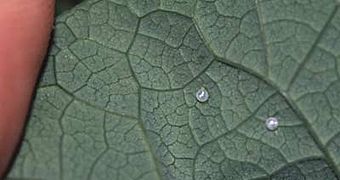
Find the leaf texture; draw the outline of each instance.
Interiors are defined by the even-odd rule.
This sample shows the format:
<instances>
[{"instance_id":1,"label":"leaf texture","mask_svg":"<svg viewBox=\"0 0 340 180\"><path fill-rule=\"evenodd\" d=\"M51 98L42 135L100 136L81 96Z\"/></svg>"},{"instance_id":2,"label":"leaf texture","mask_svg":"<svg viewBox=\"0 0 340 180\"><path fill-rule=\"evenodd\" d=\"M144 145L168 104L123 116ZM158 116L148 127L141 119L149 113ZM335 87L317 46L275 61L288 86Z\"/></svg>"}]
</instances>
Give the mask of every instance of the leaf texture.
<instances>
[{"instance_id":1,"label":"leaf texture","mask_svg":"<svg viewBox=\"0 0 340 180\"><path fill-rule=\"evenodd\" d=\"M234 180L251 179L337 180L340 176L340 15L339 2L332 0L152 0L88 0L60 16L56 21L53 43L37 91L22 146L9 175L12 179L60 179L64 180L89 179L146 179L178 180L207 179L215 180L226 179ZM264 120L272 116L278 117L280 125L276 132L266 130ZM208 102L200 103L196 100L195 92L202 87L206 88L210 96Z\"/></svg>"}]
</instances>

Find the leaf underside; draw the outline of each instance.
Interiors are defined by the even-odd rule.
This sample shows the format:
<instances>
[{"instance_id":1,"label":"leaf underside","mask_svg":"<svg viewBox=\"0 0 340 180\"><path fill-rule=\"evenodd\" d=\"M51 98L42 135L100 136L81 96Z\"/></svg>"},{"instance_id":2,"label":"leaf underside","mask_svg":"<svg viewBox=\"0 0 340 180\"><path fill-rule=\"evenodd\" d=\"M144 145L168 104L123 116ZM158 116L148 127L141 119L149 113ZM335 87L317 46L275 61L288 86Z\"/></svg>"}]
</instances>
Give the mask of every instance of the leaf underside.
<instances>
[{"instance_id":1,"label":"leaf underside","mask_svg":"<svg viewBox=\"0 0 340 180\"><path fill-rule=\"evenodd\" d=\"M14 179L52 179L74 180L95 179L140 180L165 179L174 180L209 179L213 180L226 179L236 180L247 179L337 180L340 174L340 15L339 2L332 0L140 0L88 0L57 18L53 43L37 92L21 149L8 176ZM264 123L265 118L276 116L280 124L278 130L274 132L267 130ZM208 90L210 97L206 103L199 103L195 97L195 92L202 87Z\"/></svg>"}]
</instances>

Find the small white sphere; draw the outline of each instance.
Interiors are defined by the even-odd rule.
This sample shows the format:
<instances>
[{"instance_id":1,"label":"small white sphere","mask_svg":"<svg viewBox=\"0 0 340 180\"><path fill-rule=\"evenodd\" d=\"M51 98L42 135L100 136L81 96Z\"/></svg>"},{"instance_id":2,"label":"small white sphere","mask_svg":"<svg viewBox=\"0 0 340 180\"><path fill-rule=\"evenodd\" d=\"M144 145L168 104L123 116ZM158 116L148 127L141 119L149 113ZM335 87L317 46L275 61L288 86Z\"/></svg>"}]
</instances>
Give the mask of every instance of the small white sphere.
<instances>
[{"instance_id":1,"label":"small white sphere","mask_svg":"<svg viewBox=\"0 0 340 180\"><path fill-rule=\"evenodd\" d=\"M277 129L278 127L278 123L279 125L278 119L275 117L270 117L268 118L267 118L265 123L268 130L273 131Z\"/></svg>"},{"instance_id":2,"label":"small white sphere","mask_svg":"<svg viewBox=\"0 0 340 180\"><path fill-rule=\"evenodd\" d=\"M206 102L208 100L209 96L209 95L206 89L202 87L202 88L199 89L196 93L196 99L200 102Z\"/></svg>"}]
</instances>

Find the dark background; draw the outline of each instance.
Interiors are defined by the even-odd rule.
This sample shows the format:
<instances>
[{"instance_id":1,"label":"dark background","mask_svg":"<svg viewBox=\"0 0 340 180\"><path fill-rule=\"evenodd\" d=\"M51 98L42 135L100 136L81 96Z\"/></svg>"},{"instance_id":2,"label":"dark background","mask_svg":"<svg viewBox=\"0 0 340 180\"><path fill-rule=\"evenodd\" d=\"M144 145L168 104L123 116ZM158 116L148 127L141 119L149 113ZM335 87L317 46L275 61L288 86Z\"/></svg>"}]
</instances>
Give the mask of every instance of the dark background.
<instances>
[{"instance_id":1,"label":"dark background","mask_svg":"<svg viewBox=\"0 0 340 180\"><path fill-rule=\"evenodd\" d=\"M83 1L84 0L56 0L56 15L58 15L62 13L62 12L70 9L76 5Z\"/></svg>"}]
</instances>

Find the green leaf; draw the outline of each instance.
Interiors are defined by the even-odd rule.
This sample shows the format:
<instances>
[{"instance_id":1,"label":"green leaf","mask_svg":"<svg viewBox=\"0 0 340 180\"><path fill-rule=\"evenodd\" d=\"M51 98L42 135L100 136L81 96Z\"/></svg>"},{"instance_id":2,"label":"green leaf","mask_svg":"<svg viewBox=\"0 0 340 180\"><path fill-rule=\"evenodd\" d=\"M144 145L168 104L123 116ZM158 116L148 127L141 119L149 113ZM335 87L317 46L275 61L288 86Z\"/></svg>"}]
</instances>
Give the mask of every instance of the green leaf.
<instances>
[{"instance_id":1,"label":"green leaf","mask_svg":"<svg viewBox=\"0 0 340 180\"><path fill-rule=\"evenodd\" d=\"M172 0L88 0L57 18L54 39L46 66L41 78L20 152L9 174L10 178L62 179L66 180L87 179L167 179L171 180L200 179L254 179L335 180L340 178L340 15L339 2L332 0ZM268 131L265 126L265 119L273 116L279 118L279 128L275 131ZM195 94L203 86L210 94L208 102L201 103L196 100Z\"/></svg>"},{"instance_id":2,"label":"green leaf","mask_svg":"<svg viewBox=\"0 0 340 180\"><path fill-rule=\"evenodd\" d=\"M56 0L56 15L60 15L63 12L70 9L78 4L84 0Z\"/></svg>"}]
</instances>

